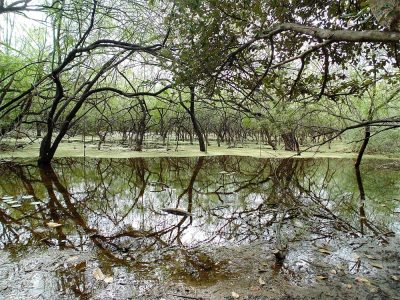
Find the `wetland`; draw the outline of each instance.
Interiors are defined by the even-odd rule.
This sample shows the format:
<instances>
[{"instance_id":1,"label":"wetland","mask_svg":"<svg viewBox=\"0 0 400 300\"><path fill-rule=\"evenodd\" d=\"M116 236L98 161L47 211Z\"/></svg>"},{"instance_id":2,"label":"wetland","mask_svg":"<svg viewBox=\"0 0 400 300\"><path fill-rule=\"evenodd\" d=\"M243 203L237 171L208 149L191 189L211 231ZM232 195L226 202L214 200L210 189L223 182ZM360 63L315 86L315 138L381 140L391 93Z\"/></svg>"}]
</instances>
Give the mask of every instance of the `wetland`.
<instances>
[{"instance_id":1,"label":"wetland","mask_svg":"<svg viewBox=\"0 0 400 300\"><path fill-rule=\"evenodd\" d=\"M320 158L316 159L266 159L230 156L213 157L103 159L97 158L59 158L50 166L42 168L28 161L5 161L0 166L0 299L303 299L322 298L397 299L400 286L400 252L398 248L400 224L399 165L397 161L369 159L364 162L361 172L356 172L351 159Z\"/></svg>"}]
</instances>

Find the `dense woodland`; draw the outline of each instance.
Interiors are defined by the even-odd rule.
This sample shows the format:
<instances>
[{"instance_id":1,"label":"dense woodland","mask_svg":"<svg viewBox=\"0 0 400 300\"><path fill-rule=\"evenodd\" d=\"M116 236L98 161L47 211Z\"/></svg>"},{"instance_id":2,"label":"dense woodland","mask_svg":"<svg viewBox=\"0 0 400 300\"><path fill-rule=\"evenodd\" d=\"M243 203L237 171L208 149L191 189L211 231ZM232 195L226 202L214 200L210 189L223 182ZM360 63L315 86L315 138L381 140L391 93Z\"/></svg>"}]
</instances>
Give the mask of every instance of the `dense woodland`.
<instances>
[{"instance_id":1,"label":"dense woodland","mask_svg":"<svg viewBox=\"0 0 400 300\"><path fill-rule=\"evenodd\" d=\"M378 151L396 152L399 121L399 78L400 4L397 0L375 1L334 1L294 0L288 1L262 0L174 0L0 0L0 136L2 144L9 138L40 142L39 164L50 164L61 141L74 136L93 136L99 146L111 137L136 151L142 151L147 139L164 145L173 140L183 140L198 144L201 152L212 142L220 146L232 146L249 141L267 144L273 149L283 148L287 150L300 152L300 148L323 144L342 138L350 139L361 146L360 159L370 138L378 141Z\"/></svg>"}]
</instances>

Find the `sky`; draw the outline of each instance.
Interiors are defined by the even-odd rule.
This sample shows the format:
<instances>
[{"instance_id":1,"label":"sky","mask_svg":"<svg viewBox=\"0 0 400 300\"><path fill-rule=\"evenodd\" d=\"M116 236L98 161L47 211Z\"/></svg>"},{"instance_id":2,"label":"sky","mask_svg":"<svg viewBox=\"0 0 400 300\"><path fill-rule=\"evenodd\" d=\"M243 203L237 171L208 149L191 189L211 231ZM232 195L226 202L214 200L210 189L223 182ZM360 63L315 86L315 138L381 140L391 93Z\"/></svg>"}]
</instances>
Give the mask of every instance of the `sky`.
<instances>
[{"instance_id":1,"label":"sky","mask_svg":"<svg viewBox=\"0 0 400 300\"><path fill-rule=\"evenodd\" d=\"M23 14L13 13L0 14L0 19L0 51L6 51L5 44L9 45L15 49L22 49L25 38L29 33L31 31L36 28L40 28L44 30L46 28L43 23L45 20L45 16L42 12L36 11L28 11ZM39 4L43 2L39 0L33 0L29 3L31 7L35 7ZM6 1L6 5L11 2L13 1Z\"/></svg>"}]
</instances>

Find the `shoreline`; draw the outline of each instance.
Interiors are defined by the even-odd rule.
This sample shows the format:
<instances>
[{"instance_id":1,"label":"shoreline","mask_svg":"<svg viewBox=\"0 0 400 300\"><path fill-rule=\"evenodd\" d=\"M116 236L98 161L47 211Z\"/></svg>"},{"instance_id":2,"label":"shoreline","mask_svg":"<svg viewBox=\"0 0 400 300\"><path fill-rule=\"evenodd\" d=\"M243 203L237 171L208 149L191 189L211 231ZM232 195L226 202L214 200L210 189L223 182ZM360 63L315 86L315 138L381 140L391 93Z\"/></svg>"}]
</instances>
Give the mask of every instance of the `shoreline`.
<instances>
[{"instance_id":1,"label":"shoreline","mask_svg":"<svg viewBox=\"0 0 400 300\"><path fill-rule=\"evenodd\" d=\"M358 153L345 150L339 148L335 149L320 149L317 151L303 151L300 156L297 153L283 150L273 150L265 146L260 149L258 145L252 144L241 147L230 148L213 146L209 146L206 153L200 152L197 145L179 145L177 150L173 149L160 148L154 149L145 149L140 152L132 150L129 148L120 146L113 144L105 144L101 150L97 150L97 146L91 143L86 145L86 151L84 151L83 144L79 142L63 142L55 154L55 158L112 158L116 159L133 158L147 158L170 157L192 157L233 156L244 156L257 158L278 159L289 158L307 159L318 158L356 159ZM38 159L39 147L36 143L14 151L0 151L0 159ZM396 155L376 154L364 154L363 159L400 160L400 156Z\"/></svg>"}]
</instances>

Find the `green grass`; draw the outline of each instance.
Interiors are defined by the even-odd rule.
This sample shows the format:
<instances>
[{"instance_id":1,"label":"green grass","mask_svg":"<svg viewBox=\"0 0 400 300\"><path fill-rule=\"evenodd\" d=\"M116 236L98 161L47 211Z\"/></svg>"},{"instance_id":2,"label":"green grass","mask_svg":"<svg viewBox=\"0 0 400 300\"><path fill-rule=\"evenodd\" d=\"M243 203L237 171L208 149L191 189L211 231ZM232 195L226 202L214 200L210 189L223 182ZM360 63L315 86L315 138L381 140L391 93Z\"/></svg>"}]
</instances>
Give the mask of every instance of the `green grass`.
<instances>
[{"instance_id":1,"label":"green grass","mask_svg":"<svg viewBox=\"0 0 400 300\"><path fill-rule=\"evenodd\" d=\"M99 158L123 158L146 157L186 157L209 156L225 155L258 157L267 158L286 158L290 157L311 158L356 158L357 153L351 152L351 145L343 143L333 143L330 150L327 145L318 148L316 147L307 151L302 152L301 156L297 156L295 152L291 152L282 150L273 150L269 147L264 145L260 146L254 143L241 144L236 148L228 148L227 145L216 146L216 143L208 147L207 152L203 153L198 150L198 146L185 143L180 144L176 149L175 143L170 143L171 150L167 151L166 147L161 146L157 149L145 149L141 152L136 152L129 148L118 145L118 143L106 143L101 150L97 150L97 144L95 140L86 144L86 157ZM56 157L84 157L84 146L80 139L76 138L61 143L56 153ZM26 147L12 151L6 151L0 152L0 158L37 158L39 151L39 142L36 141ZM373 155L365 155L365 159L399 159L400 157L396 155L387 155L375 154ZM23 140L18 142L24 142Z\"/></svg>"}]
</instances>

